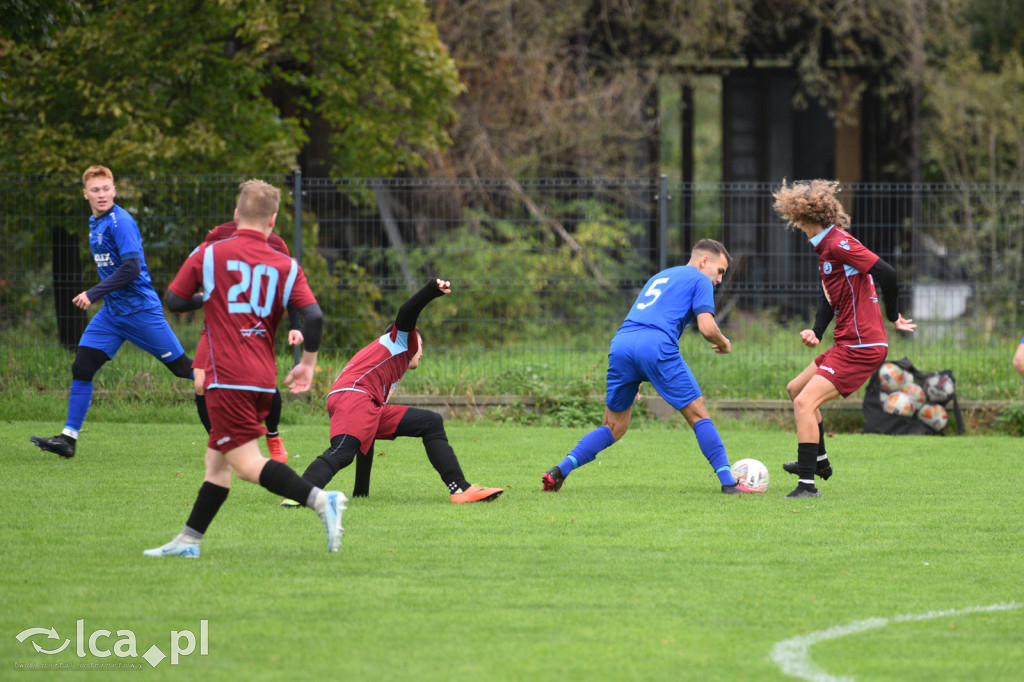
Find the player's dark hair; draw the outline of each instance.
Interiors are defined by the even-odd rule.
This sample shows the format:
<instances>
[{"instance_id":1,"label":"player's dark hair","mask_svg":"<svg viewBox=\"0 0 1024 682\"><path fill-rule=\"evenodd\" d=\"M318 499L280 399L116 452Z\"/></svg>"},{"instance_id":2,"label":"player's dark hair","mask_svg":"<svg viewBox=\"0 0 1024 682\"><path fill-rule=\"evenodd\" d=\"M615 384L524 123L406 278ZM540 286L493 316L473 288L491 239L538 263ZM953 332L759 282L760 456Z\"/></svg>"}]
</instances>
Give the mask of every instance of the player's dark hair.
<instances>
[{"instance_id":1,"label":"player's dark hair","mask_svg":"<svg viewBox=\"0 0 1024 682\"><path fill-rule=\"evenodd\" d=\"M389 334L394 327L394 322L390 322L384 329L384 334ZM420 330L418 328L414 330L419 334L421 342L425 340L425 338Z\"/></svg>"},{"instance_id":2,"label":"player's dark hair","mask_svg":"<svg viewBox=\"0 0 1024 682\"><path fill-rule=\"evenodd\" d=\"M691 249L691 253L699 251L715 255L720 255L726 258L727 264L731 265L732 259L726 248L722 243L712 239L702 239L695 244Z\"/></svg>"}]
</instances>

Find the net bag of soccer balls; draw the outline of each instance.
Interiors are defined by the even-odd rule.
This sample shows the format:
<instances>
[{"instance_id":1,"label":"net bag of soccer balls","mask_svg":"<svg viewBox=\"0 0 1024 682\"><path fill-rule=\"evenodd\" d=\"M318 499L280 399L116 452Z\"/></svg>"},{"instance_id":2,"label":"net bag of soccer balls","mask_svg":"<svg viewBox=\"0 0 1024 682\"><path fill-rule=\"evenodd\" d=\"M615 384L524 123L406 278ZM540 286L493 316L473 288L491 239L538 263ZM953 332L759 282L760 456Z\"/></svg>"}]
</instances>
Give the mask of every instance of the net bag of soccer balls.
<instances>
[{"instance_id":1,"label":"net bag of soccer balls","mask_svg":"<svg viewBox=\"0 0 1024 682\"><path fill-rule=\"evenodd\" d=\"M962 420L955 390L955 381L952 371L946 370L928 373L917 370L907 358L894 361L890 360L883 363L868 382L862 408L865 423L864 433L877 433L913 435L931 435L944 433L950 420L955 420L958 434L963 432Z\"/></svg>"}]
</instances>

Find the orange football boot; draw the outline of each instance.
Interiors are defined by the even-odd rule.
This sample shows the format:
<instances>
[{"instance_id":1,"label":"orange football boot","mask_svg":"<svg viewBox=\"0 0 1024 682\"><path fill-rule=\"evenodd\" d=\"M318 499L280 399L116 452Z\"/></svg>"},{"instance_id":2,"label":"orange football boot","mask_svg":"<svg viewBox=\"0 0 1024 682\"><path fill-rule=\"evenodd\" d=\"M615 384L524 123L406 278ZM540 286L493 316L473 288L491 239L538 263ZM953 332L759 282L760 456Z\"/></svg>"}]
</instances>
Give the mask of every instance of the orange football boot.
<instances>
[{"instance_id":1,"label":"orange football boot","mask_svg":"<svg viewBox=\"0 0 1024 682\"><path fill-rule=\"evenodd\" d=\"M472 484L467 490L451 494L451 499L453 503L461 504L461 503L481 501L491 501L495 499L503 493L503 489L499 488L483 488Z\"/></svg>"},{"instance_id":2,"label":"orange football boot","mask_svg":"<svg viewBox=\"0 0 1024 682\"><path fill-rule=\"evenodd\" d=\"M279 436L268 436L266 440L268 448L270 452L271 459L281 463L286 463L290 457L284 447L283 442Z\"/></svg>"}]
</instances>

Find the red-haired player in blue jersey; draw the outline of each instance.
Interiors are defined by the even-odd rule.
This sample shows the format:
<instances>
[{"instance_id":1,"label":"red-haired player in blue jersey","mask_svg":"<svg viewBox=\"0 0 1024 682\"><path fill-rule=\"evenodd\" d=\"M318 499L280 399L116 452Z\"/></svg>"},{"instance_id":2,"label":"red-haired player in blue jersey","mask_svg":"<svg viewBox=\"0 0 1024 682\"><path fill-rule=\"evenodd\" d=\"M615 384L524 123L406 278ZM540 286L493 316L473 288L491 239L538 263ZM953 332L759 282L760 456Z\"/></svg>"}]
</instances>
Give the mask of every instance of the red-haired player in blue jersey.
<instances>
[{"instance_id":1,"label":"red-haired player in blue jersey","mask_svg":"<svg viewBox=\"0 0 1024 682\"><path fill-rule=\"evenodd\" d=\"M897 274L894 268L864 246L847 231L850 220L835 195L839 190L838 182L818 179L785 184L773 194L776 212L791 225L804 232L818 256L823 290L813 328L801 331L801 341L811 349L818 346L832 318L836 319L834 346L819 356L786 386L793 403L798 439L798 459L783 465L785 470L799 475L798 486L787 498L820 497L814 481L815 474L827 480L832 474L832 467L824 446L824 429L820 407L829 400L854 393L886 359L888 344L875 284L882 288L887 316L897 330L911 332L917 327L899 313Z\"/></svg>"},{"instance_id":2,"label":"red-haired player in blue jersey","mask_svg":"<svg viewBox=\"0 0 1024 682\"><path fill-rule=\"evenodd\" d=\"M206 451L206 476L183 531L167 544L143 552L152 557L177 556L199 558L199 542L228 495L232 474L314 509L326 526L329 552L338 550L342 533L341 516L348 498L340 492L322 490L305 481L285 464L262 457L256 440L267 431L263 425L278 383L274 350L276 329L289 303L301 311L306 329L302 361L291 370L285 380L294 394L310 389L321 337L322 313L297 262L267 245L276 220L281 195L277 188L256 179L241 185L235 216L239 226L233 236L198 249L186 261L169 287L168 304L172 312L203 308L209 348L205 387L211 428Z\"/></svg>"},{"instance_id":3,"label":"red-haired player in blue jersey","mask_svg":"<svg viewBox=\"0 0 1024 682\"><path fill-rule=\"evenodd\" d=\"M89 323L79 341L72 367L72 376L65 427L61 433L52 437L31 436L31 440L42 449L66 458L74 457L78 438L92 401L94 376L107 361L113 359L125 341L130 341L160 360L176 377L191 378L191 362L166 320L159 297L153 287L147 266L139 228L131 215L114 202L116 191L113 174L107 167L90 166L82 175L83 192L92 212L89 222L89 243L101 280L98 284L74 297L73 304L85 311L102 298L103 305Z\"/></svg>"}]
</instances>

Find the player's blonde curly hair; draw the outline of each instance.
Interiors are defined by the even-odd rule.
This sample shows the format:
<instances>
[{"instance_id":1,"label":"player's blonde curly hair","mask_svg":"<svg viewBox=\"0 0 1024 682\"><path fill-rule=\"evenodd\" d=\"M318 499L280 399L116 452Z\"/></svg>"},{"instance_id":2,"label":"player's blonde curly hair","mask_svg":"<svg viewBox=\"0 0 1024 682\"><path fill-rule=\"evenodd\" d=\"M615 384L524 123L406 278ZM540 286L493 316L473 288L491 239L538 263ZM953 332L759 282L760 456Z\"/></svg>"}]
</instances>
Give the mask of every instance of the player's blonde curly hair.
<instances>
[{"instance_id":1,"label":"player's blonde curly hair","mask_svg":"<svg viewBox=\"0 0 1024 682\"><path fill-rule=\"evenodd\" d=\"M826 227L835 224L846 230L849 226L850 219L835 195L840 191L839 182L832 180L817 179L805 181L798 181L788 184L784 179L780 189L773 193L775 211L787 222L787 226L796 229L796 223L800 222L816 224Z\"/></svg>"}]
</instances>

